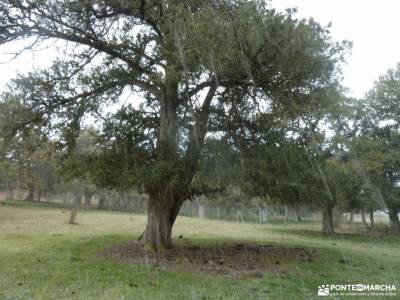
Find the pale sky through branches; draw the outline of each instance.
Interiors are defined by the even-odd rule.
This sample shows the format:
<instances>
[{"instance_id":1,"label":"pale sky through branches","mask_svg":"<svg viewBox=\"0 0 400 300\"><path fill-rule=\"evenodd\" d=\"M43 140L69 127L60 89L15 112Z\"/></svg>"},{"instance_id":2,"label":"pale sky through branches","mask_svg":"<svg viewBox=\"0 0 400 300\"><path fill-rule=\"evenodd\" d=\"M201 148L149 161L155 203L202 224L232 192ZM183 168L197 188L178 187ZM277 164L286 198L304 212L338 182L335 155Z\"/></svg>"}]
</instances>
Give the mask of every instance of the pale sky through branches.
<instances>
[{"instance_id":1,"label":"pale sky through branches","mask_svg":"<svg viewBox=\"0 0 400 300\"><path fill-rule=\"evenodd\" d=\"M298 7L298 17L312 17L323 25L333 22L331 30L334 40L339 41L345 39L352 41L353 45L352 53L347 58L347 64L344 68L344 86L350 89L349 95L357 97L363 97L364 93L372 87L374 81L382 74L400 62L400 40L399 36L400 24L400 0L293 0L272 0L272 6L280 10L291 7ZM11 62L0 65L0 92L4 90L8 81L15 76L17 72L26 73L34 67L41 68L49 66L57 51L53 48L33 53L27 52ZM11 52L15 50L15 44L9 44L8 48L0 47L0 62L6 61L9 56L5 56L4 52Z\"/></svg>"},{"instance_id":2,"label":"pale sky through branches","mask_svg":"<svg viewBox=\"0 0 400 300\"><path fill-rule=\"evenodd\" d=\"M347 64L344 68L344 78L343 85L350 89L350 96L363 97L365 92L372 88L374 81L390 68L394 68L400 61L400 40L399 36L400 24L400 0L365 0L272 0L273 6L280 10L289 7L298 7L298 16L305 17L312 17L323 25L326 25L332 22L332 26L331 30L334 40L339 41L345 39L352 41L353 43L352 53L347 57Z\"/></svg>"}]
</instances>

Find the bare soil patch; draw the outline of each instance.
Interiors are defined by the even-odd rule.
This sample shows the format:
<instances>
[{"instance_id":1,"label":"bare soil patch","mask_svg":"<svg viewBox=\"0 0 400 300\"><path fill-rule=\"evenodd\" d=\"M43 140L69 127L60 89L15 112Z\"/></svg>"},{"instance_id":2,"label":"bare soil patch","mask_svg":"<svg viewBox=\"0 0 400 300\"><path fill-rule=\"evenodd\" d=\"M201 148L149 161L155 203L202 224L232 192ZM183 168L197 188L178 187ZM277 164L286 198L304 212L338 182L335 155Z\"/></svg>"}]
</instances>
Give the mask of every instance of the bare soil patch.
<instances>
[{"instance_id":1,"label":"bare soil patch","mask_svg":"<svg viewBox=\"0 0 400 300\"><path fill-rule=\"evenodd\" d=\"M287 247L272 245L265 245L234 243L225 243L200 246L181 241L175 244L174 248L157 252L157 254L145 250L142 244L136 241L129 241L129 242L111 247L98 253L98 257L107 258L134 264L139 264L149 266L155 266L165 270L169 270L194 273L202 273L216 275L226 275L238 277L245 276L261 277L266 274L276 275L289 272L295 269L296 264L300 262L312 261L319 255L315 249L309 249L302 247Z\"/></svg>"}]
</instances>

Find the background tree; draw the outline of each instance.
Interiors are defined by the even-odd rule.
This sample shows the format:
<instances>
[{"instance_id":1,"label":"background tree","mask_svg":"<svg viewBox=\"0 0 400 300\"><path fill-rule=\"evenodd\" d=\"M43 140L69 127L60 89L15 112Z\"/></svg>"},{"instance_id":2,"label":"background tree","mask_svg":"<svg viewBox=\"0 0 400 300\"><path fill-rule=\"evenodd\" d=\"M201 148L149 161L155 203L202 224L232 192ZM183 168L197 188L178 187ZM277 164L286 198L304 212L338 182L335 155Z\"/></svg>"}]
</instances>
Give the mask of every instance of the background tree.
<instances>
[{"instance_id":1,"label":"background tree","mask_svg":"<svg viewBox=\"0 0 400 300\"><path fill-rule=\"evenodd\" d=\"M359 113L355 123L357 124L359 135L350 146L356 163L358 165L366 186L371 190L376 203L371 207L388 208L389 216L391 227L396 231L400 231L400 224L398 215L400 211L399 189L400 171L400 134L399 130L400 114L399 106L400 100L400 65L397 65L395 69L390 69L385 75L381 76L366 96L366 99L360 104L358 109Z\"/></svg>"},{"instance_id":2,"label":"background tree","mask_svg":"<svg viewBox=\"0 0 400 300\"><path fill-rule=\"evenodd\" d=\"M54 188L56 182L54 150L54 145L48 138L46 133L40 123L30 124L18 131L14 125L19 124L18 117L22 117L27 116L31 117L35 114L25 106L18 100L14 98L10 98L0 102L0 135L2 140L1 157L3 167L2 171L5 181L7 176L11 176L7 179L9 189L24 190L28 191L25 200L34 201L36 191L36 199L39 200Z\"/></svg>"},{"instance_id":3,"label":"background tree","mask_svg":"<svg viewBox=\"0 0 400 300\"><path fill-rule=\"evenodd\" d=\"M398 166L400 160L398 146L391 145L381 139L368 136L359 136L352 144L351 150L360 173L361 173L365 186L364 191L370 195L363 203L363 207L378 208L383 209L387 208L389 211L389 217L391 225L394 230L398 231L399 193L397 185L399 180L396 177Z\"/></svg>"}]
</instances>

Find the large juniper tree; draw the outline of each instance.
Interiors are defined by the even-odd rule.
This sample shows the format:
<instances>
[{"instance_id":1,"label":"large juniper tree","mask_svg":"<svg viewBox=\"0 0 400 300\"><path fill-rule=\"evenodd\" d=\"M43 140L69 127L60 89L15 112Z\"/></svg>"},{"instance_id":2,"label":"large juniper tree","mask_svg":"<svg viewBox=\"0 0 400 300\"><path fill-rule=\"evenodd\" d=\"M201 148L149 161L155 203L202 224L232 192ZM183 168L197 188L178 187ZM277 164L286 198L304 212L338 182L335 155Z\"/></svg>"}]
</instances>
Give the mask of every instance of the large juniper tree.
<instances>
[{"instance_id":1,"label":"large juniper tree","mask_svg":"<svg viewBox=\"0 0 400 300\"><path fill-rule=\"evenodd\" d=\"M152 109L156 117L155 127L144 131L151 137L155 133L154 153L148 148L148 176L137 180L149 195L148 220L145 235L146 242L155 247L170 247L172 227L183 202L188 196L191 183L196 171L205 137L210 128L210 120L234 108L243 98L254 102L253 111L245 117L251 117L259 110L278 110L307 104L317 94L335 80L345 44L332 43L328 30L312 20L298 20L293 17L293 11L278 14L263 1L225 0L143 0L139 1L105 0L54 0L50 1L4 0L0 2L0 45L23 39L31 44L26 48L33 48L45 41L65 41L67 55L59 57L49 69L32 73L15 81L13 88L16 94L34 109L42 119L51 119L50 126L61 125L68 128L68 141L72 144L78 133L82 117L91 112L98 112L101 107L117 100L124 90L130 89L146 98L147 107ZM140 118L146 125L149 111L144 109ZM132 131L142 130L139 123Z\"/></svg>"}]
</instances>

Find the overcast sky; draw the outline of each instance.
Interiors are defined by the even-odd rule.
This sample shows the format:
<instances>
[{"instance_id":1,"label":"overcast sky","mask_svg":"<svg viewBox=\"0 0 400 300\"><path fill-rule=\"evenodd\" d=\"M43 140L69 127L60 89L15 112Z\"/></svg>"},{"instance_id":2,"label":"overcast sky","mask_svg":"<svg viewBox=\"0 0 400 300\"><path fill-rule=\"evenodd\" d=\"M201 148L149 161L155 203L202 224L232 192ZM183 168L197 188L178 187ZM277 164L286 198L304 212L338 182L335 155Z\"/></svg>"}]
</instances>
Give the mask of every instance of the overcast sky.
<instances>
[{"instance_id":1,"label":"overcast sky","mask_svg":"<svg viewBox=\"0 0 400 300\"><path fill-rule=\"evenodd\" d=\"M350 89L350 95L357 97L363 97L364 93L372 87L374 81L389 68L394 67L400 60L400 0L272 0L273 6L280 10L290 7L298 7L298 17L312 17L323 25L333 22L331 30L335 41L346 39L353 42L352 52L347 59L347 64L344 68L344 85ZM54 56L54 50L51 49L34 53L26 53L10 63L0 64L0 91L4 90L5 85L9 79L15 76L16 72L27 72L35 66L40 67L47 66ZM0 62L5 61L7 57L0 53ZM2 47L1 51L13 50Z\"/></svg>"},{"instance_id":2,"label":"overcast sky","mask_svg":"<svg viewBox=\"0 0 400 300\"><path fill-rule=\"evenodd\" d=\"M350 95L357 97L363 97L365 92L371 88L375 80L389 69L394 67L400 60L400 0L273 0L273 4L276 8L281 9L288 7L298 7L298 16L307 17L311 16L323 25L333 22L331 30L334 40L341 40L346 39L353 42L352 52L347 59L347 65L344 69L344 85L351 90Z\"/></svg>"}]
</instances>

